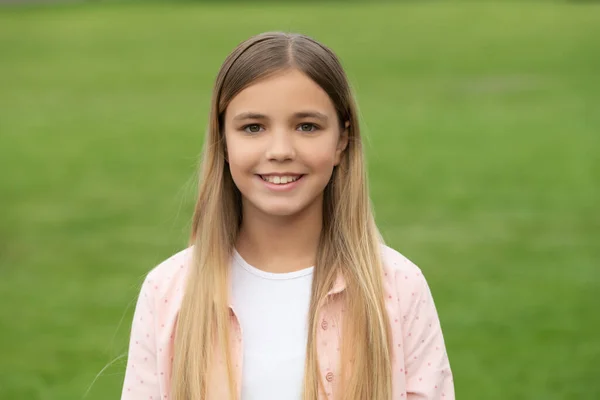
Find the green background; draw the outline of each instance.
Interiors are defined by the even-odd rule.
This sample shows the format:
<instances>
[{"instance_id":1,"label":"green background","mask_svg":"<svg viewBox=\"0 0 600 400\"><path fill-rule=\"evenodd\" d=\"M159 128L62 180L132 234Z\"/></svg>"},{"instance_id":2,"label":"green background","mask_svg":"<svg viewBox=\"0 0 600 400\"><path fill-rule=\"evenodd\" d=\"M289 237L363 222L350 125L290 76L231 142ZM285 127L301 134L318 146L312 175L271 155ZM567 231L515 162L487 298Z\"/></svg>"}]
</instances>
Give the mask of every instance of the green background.
<instances>
[{"instance_id":1,"label":"green background","mask_svg":"<svg viewBox=\"0 0 600 400\"><path fill-rule=\"evenodd\" d=\"M119 399L131 316L140 283L148 270L186 245L195 193L197 167L213 80L222 61L238 42L266 30L300 31L330 45L341 57L357 94L367 146L371 187L378 223L388 243L418 264L428 278L441 317L459 399L600 399L600 311L600 4L589 2L521 2L481 3L428 1L395 4L350 2L297 4L100 2L68 5L3 6L0 12L0 399Z\"/></svg>"}]
</instances>

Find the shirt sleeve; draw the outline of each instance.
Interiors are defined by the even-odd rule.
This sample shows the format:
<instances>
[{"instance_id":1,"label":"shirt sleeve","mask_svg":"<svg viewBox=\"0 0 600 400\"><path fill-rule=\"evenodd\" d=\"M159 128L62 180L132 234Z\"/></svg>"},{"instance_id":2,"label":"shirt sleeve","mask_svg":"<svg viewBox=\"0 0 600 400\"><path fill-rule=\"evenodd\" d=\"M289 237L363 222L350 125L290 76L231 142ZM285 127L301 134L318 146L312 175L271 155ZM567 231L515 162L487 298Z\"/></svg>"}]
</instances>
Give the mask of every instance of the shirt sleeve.
<instances>
[{"instance_id":1,"label":"shirt sleeve","mask_svg":"<svg viewBox=\"0 0 600 400\"><path fill-rule=\"evenodd\" d=\"M159 381L157 375L156 341L155 328L156 312L153 285L150 275L144 280L137 302L132 323L127 364L122 392L121 400L160 399Z\"/></svg>"},{"instance_id":2,"label":"shirt sleeve","mask_svg":"<svg viewBox=\"0 0 600 400\"><path fill-rule=\"evenodd\" d=\"M407 400L451 400L455 398L453 378L446 350L440 322L431 292L427 282L420 269L416 266L416 271L401 279L410 279L411 285L406 285L400 296L407 307L404 312L403 321L404 348Z\"/></svg>"}]
</instances>

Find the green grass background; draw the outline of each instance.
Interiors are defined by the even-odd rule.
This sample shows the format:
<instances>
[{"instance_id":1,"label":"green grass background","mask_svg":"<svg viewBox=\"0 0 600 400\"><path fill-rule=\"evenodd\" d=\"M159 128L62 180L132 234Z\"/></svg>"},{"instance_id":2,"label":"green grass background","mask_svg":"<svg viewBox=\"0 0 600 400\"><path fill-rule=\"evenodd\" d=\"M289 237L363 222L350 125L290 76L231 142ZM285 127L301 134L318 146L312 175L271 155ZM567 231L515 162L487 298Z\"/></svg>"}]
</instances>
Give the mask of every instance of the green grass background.
<instances>
[{"instance_id":1,"label":"green grass background","mask_svg":"<svg viewBox=\"0 0 600 400\"><path fill-rule=\"evenodd\" d=\"M428 277L441 316L459 399L600 399L600 118L600 5L556 2L504 3L422 2L369 4L217 4L136 2L0 8L0 398L21 400L83 399L109 399L119 398L125 359L119 359L94 380L100 370L126 350L131 315L142 277L154 265L185 246L195 194L195 176L213 80L222 60L240 40L265 30L301 31L330 45L341 57L355 88L368 141L369 174L378 223L389 243L417 263Z\"/></svg>"}]
</instances>

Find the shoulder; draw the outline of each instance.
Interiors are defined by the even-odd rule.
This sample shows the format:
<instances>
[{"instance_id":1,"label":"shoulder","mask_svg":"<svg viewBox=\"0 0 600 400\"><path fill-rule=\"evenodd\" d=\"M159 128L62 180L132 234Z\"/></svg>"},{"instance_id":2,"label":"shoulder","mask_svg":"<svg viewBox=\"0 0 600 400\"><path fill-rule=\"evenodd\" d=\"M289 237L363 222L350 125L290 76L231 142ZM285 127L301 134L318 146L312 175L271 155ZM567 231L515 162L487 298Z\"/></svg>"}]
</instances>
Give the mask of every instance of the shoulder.
<instances>
[{"instance_id":1,"label":"shoulder","mask_svg":"<svg viewBox=\"0 0 600 400\"><path fill-rule=\"evenodd\" d=\"M193 247L189 247L175 253L169 257L159 262L147 275L148 278L157 280L161 280L164 278L175 276L186 272L190 265L192 257Z\"/></svg>"},{"instance_id":2,"label":"shoulder","mask_svg":"<svg viewBox=\"0 0 600 400\"><path fill-rule=\"evenodd\" d=\"M175 293L183 292L183 290L187 274L191 267L193 255L193 245L175 253L167 258L162 260L147 273L143 284L142 291L145 292L155 298L165 298L170 297Z\"/></svg>"},{"instance_id":3,"label":"shoulder","mask_svg":"<svg viewBox=\"0 0 600 400\"><path fill-rule=\"evenodd\" d=\"M384 271L395 276L397 274L407 274L415 276L417 275L422 276L422 272L420 268L405 256L396 250L382 243L380 247L381 251L381 255Z\"/></svg>"},{"instance_id":4,"label":"shoulder","mask_svg":"<svg viewBox=\"0 0 600 400\"><path fill-rule=\"evenodd\" d=\"M429 290L427 282L421 269L408 258L396 250L382 243L381 248L381 255L384 273L384 280L389 287L393 288L400 298L407 294L412 295L412 294Z\"/></svg>"}]
</instances>

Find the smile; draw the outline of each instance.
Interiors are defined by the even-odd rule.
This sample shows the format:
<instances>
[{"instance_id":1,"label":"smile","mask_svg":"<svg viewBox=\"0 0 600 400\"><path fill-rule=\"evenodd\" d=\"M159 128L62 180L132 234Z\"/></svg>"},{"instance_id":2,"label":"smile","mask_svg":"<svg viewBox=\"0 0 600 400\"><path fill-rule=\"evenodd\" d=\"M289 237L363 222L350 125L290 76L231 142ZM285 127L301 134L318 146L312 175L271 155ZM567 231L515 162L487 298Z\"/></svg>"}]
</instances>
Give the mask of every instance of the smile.
<instances>
[{"instance_id":1,"label":"smile","mask_svg":"<svg viewBox=\"0 0 600 400\"><path fill-rule=\"evenodd\" d=\"M278 185L283 185L294 182L301 178L304 175L289 175L285 176L267 175L259 175L260 177L263 181Z\"/></svg>"}]
</instances>

